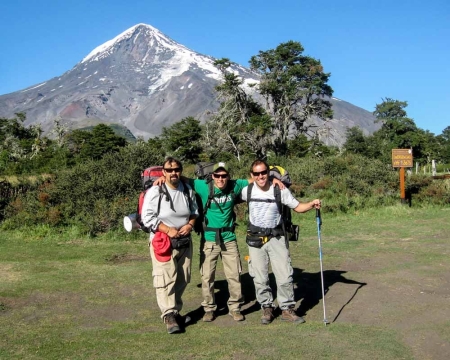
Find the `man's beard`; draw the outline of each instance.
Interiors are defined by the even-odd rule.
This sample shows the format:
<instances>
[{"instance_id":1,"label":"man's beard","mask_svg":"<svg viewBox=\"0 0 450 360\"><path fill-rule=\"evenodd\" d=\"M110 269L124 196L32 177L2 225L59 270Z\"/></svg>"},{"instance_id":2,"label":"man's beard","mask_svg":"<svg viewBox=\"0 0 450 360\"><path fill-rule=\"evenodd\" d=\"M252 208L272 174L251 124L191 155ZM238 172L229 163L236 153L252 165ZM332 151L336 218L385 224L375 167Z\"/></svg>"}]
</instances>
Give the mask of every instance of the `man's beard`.
<instances>
[{"instance_id":1,"label":"man's beard","mask_svg":"<svg viewBox=\"0 0 450 360\"><path fill-rule=\"evenodd\" d=\"M174 186L174 187L178 187L180 180L178 177L176 178L170 178L170 184Z\"/></svg>"}]
</instances>

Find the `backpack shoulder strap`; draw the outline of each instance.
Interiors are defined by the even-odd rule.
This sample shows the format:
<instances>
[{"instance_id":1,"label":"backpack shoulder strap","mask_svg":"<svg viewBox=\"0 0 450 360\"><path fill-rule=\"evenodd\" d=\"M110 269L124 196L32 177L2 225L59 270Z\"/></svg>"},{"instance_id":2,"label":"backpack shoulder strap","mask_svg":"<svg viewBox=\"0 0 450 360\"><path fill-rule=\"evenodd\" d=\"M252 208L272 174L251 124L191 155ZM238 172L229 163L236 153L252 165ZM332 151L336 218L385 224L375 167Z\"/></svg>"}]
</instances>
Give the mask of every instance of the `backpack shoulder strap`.
<instances>
[{"instance_id":1,"label":"backpack shoulder strap","mask_svg":"<svg viewBox=\"0 0 450 360\"><path fill-rule=\"evenodd\" d=\"M251 199L251 195L254 184L255 183L249 183L249 185L247 187L247 203L249 203Z\"/></svg>"},{"instance_id":2,"label":"backpack shoulder strap","mask_svg":"<svg viewBox=\"0 0 450 360\"><path fill-rule=\"evenodd\" d=\"M165 183L159 187L159 197L157 211L156 215L158 216L160 212L162 197L165 196L165 200L169 202L170 202L170 209L175 212L177 211L174 208L173 201L168 191Z\"/></svg>"},{"instance_id":3,"label":"backpack shoulder strap","mask_svg":"<svg viewBox=\"0 0 450 360\"><path fill-rule=\"evenodd\" d=\"M186 183L184 182L182 182L183 188L183 193L185 197L186 197L188 202L189 210L192 208L192 203L189 191L189 189Z\"/></svg>"},{"instance_id":4,"label":"backpack shoulder strap","mask_svg":"<svg viewBox=\"0 0 450 360\"><path fill-rule=\"evenodd\" d=\"M222 213L223 213L223 211L220 205L217 201L215 197L214 183L212 181L208 183L208 187L209 191L208 195L208 199L205 205L204 214L205 218L208 209L211 205L211 202L214 201L219 208Z\"/></svg>"},{"instance_id":5,"label":"backpack shoulder strap","mask_svg":"<svg viewBox=\"0 0 450 360\"><path fill-rule=\"evenodd\" d=\"M278 185L275 185L274 188L274 194L275 200L278 210L281 215L283 215L282 209L281 194L281 190Z\"/></svg>"}]
</instances>

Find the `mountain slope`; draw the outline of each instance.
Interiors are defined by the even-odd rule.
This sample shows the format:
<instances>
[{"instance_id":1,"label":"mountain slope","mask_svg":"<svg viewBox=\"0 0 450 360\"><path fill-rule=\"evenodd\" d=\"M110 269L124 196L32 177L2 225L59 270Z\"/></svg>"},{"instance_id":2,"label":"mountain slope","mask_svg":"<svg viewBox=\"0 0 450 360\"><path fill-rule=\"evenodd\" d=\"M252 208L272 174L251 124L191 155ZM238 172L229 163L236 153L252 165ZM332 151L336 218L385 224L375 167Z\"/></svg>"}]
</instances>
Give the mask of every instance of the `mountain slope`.
<instances>
[{"instance_id":1,"label":"mountain slope","mask_svg":"<svg viewBox=\"0 0 450 360\"><path fill-rule=\"evenodd\" d=\"M206 119L209 113L217 108L216 95L214 89L222 77L219 71L213 64L214 59L191 50L171 39L150 25L138 24L96 48L70 70L58 77L17 92L0 96L0 116L11 117L17 112L27 112L27 124L40 122L44 131L48 131L52 128L54 119L60 117L69 127L78 128L101 122L125 125L135 136L149 137L160 134L162 127L169 126L187 116L193 116L202 121ZM364 129L367 134L376 130L372 115L368 112L343 101L332 99L336 120L329 123L338 143L342 143L342 133L347 125L357 125ZM246 83L258 82L257 76L248 69L238 65L233 65L231 70L243 78Z\"/></svg>"}]
</instances>

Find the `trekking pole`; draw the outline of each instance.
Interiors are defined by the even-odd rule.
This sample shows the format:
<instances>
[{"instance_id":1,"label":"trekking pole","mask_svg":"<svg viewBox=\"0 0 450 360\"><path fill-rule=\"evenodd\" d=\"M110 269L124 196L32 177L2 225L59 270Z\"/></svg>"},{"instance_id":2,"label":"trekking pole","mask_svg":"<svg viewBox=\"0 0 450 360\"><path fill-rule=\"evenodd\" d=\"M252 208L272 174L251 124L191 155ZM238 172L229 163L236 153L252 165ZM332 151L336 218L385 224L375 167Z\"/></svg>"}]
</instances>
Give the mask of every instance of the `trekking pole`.
<instances>
[{"instance_id":1,"label":"trekking pole","mask_svg":"<svg viewBox=\"0 0 450 360\"><path fill-rule=\"evenodd\" d=\"M316 209L316 219L318 231L319 251L320 268L321 276L322 297L323 305L323 321L325 325L329 324L329 323L326 317L325 293L324 288L323 266L322 261L322 257L321 236L321 229L322 221L320 213L320 209Z\"/></svg>"}]
</instances>

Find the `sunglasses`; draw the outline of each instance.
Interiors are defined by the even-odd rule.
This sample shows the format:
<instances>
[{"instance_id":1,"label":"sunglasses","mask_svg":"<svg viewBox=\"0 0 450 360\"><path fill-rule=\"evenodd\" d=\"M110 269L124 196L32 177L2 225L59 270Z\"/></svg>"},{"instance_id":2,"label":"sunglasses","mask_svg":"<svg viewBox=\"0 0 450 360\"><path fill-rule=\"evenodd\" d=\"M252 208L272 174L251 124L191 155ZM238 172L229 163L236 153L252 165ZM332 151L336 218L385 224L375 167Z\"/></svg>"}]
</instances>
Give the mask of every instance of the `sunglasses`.
<instances>
[{"instance_id":1,"label":"sunglasses","mask_svg":"<svg viewBox=\"0 0 450 360\"><path fill-rule=\"evenodd\" d=\"M228 174L213 174L213 177L217 179L226 179L228 176Z\"/></svg>"},{"instance_id":2,"label":"sunglasses","mask_svg":"<svg viewBox=\"0 0 450 360\"><path fill-rule=\"evenodd\" d=\"M177 173L181 172L181 168L177 167L179 168L164 168L164 171L168 173L176 172Z\"/></svg>"},{"instance_id":3,"label":"sunglasses","mask_svg":"<svg viewBox=\"0 0 450 360\"><path fill-rule=\"evenodd\" d=\"M252 175L256 177L260 175L264 175L263 176L268 174L268 170L266 168L266 170L258 172L256 172L252 171Z\"/></svg>"}]
</instances>

